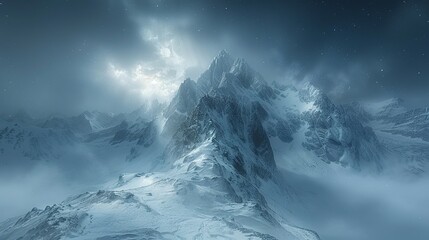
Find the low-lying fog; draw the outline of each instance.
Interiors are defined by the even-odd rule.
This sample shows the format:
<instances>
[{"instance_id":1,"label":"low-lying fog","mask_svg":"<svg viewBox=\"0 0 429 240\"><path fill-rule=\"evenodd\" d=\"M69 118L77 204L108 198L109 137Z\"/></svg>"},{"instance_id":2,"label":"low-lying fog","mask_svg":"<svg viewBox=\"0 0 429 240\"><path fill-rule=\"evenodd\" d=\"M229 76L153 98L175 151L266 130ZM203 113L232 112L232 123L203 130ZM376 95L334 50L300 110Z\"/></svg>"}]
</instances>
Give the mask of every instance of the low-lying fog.
<instances>
[{"instance_id":1,"label":"low-lying fog","mask_svg":"<svg viewBox=\"0 0 429 240\"><path fill-rule=\"evenodd\" d=\"M48 205L59 203L72 195L91 190L97 190L114 177L118 177L121 172L127 171L125 167L133 167L135 165L122 159L114 157L108 158L104 158L96 157L91 151L82 146L78 146L65 150L63 157L55 160L46 161L42 160L33 160L26 158L8 158L0 160L0 190L1 194L0 203L0 221L29 212L33 207L42 208Z\"/></svg>"},{"instance_id":2,"label":"low-lying fog","mask_svg":"<svg viewBox=\"0 0 429 240\"><path fill-rule=\"evenodd\" d=\"M429 209L427 205L429 201L429 177L410 180L398 179L393 177L383 176L363 176L348 172L332 174L328 176L318 177L301 176L290 172L285 171L284 175L289 186L293 187L296 196L293 203L288 204L288 209L292 212L293 223L316 231L322 239L331 240L379 240L383 239L396 240L412 239L417 240L429 240Z\"/></svg>"}]
</instances>

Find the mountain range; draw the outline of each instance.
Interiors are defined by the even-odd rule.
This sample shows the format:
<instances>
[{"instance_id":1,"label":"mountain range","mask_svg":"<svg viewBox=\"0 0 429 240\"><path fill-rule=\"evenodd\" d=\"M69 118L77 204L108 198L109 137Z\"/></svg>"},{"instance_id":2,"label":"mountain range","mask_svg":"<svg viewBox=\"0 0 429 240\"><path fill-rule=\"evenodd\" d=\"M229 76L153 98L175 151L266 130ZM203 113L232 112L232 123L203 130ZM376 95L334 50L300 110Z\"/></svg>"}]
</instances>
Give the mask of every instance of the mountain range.
<instances>
[{"instance_id":1,"label":"mountain range","mask_svg":"<svg viewBox=\"0 0 429 240\"><path fill-rule=\"evenodd\" d=\"M99 159L114 159L108 164L115 173L125 170L121 167L128 164L135 172L121 174L118 179L107 182L101 190L83 193L42 209L35 208L24 215L9 219L0 224L0 239L56 239L67 238L90 239L303 239L308 240L321 239L316 232L291 222L285 209L294 192L283 176L283 170L305 175L325 175L335 171L351 171L364 175L400 174L417 178L428 171L429 141L429 108L407 109L401 99L390 99L381 102L365 103L335 104L319 89L309 82L291 85L268 82L243 59L233 57L225 51L221 51L197 80L186 79L180 86L171 102L165 106L155 102L129 113L115 114L88 111L74 117L52 116L45 119L34 119L23 113L3 117L0 123L0 161L3 166L14 166L18 162L57 161L69 158L75 148L83 148Z\"/></svg>"}]
</instances>

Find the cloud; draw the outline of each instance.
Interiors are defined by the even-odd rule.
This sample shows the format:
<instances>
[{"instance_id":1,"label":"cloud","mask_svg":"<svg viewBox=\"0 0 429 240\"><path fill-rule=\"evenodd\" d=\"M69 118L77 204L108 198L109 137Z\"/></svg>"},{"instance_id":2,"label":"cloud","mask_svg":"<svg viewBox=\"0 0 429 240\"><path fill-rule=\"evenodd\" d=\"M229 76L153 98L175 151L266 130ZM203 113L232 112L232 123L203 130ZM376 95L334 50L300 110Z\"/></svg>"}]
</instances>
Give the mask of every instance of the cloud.
<instances>
[{"instance_id":1,"label":"cloud","mask_svg":"<svg viewBox=\"0 0 429 240\"><path fill-rule=\"evenodd\" d=\"M151 101L155 100L166 103L171 99L182 82L189 76L190 70L194 70L200 66L192 50L192 44L189 38L179 33L175 32L176 24L169 24L150 18L135 17L134 21L138 23L142 43L150 48L152 52L151 58L143 58L137 60L129 66L123 66L126 65L117 60L108 63L108 71L113 81L126 92L139 96L142 101ZM179 21L177 24L181 26L186 23Z\"/></svg>"}]
</instances>

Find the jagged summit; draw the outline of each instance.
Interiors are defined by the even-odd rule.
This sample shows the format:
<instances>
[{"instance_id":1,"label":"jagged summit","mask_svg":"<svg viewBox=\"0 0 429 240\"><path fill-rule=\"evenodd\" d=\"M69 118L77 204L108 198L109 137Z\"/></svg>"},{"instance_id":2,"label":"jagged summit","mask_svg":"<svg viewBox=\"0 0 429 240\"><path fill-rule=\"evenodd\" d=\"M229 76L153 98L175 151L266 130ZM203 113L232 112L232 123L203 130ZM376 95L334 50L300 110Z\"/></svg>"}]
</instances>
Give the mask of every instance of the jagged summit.
<instances>
[{"instance_id":1,"label":"jagged summit","mask_svg":"<svg viewBox=\"0 0 429 240\"><path fill-rule=\"evenodd\" d=\"M237 58L231 68L230 73L231 73L237 77L243 85L245 87L249 87L253 85L257 87L258 88L262 86L262 85L266 85L266 83L262 76L257 72L251 68L249 64L242 58Z\"/></svg>"},{"instance_id":2,"label":"jagged summit","mask_svg":"<svg viewBox=\"0 0 429 240\"><path fill-rule=\"evenodd\" d=\"M232 58L228 51L226 49L222 49L214 59L230 58Z\"/></svg>"},{"instance_id":3,"label":"jagged summit","mask_svg":"<svg viewBox=\"0 0 429 240\"><path fill-rule=\"evenodd\" d=\"M225 88L235 87L244 88L252 88L257 91L262 95L266 95L265 97L269 98L272 91L272 89L267 87L268 85L260 74L251 68L247 62L242 58L234 58L225 51L221 51L217 57L213 61L210 65L209 69L203 73L197 81L197 85L203 94L209 94L211 91L216 90L222 87Z\"/></svg>"},{"instance_id":4,"label":"jagged summit","mask_svg":"<svg viewBox=\"0 0 429 240\"><path fill-rule=\"evenodd\" d=\"M214 59L211 63L209 67L200 77L197 81L199 86L203 92L207 93L213 89L217 88L219 84L222 77L223 73L229 72L233 64L234 60L226 51L222 50Z\"/></svg>"}]
</instances>

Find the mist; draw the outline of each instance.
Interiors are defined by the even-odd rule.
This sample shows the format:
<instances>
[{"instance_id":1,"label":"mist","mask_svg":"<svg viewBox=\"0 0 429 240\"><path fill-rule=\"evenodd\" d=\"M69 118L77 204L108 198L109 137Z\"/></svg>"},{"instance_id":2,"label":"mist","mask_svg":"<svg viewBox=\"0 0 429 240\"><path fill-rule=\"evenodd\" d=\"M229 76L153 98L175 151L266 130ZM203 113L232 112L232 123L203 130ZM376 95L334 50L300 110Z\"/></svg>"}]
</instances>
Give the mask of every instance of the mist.
<instances>
[{"instance_id":1,"label":"mist","mask_svg":"<svg viewBox=\"0 0 429 240\"><path fill-rule=\"evenodd\" d=\"M60 149L61 156L53 159L48 159L34 160L26 158L15 157L13 158L7 157L1 161L0 176L0 191L4 193L0 201L1 221L9 218L18 216L23 214L35 207L42 209L49 205L57 204L70 197L83 192L97 190L113 179L117 179L120 175L129 171L138 171L149 170L145 165L146 158L140 158L132 162L126 161L122 153L106 155L101 154L83 144L77 144Z\"/></svg>"},{"instance_id":2,"label":"mist","mask_svg":"<svg viewBox=\"0 0 429 240\"><path fill-rule=\"evenodd\" d=\"M327 175L310 177L285 171L284 174L287 184L292 187L297 196L289 208L294 217L293 221L316 231L322 239L338 240L345 239L353 240L366 239L370 240L385 239L399 240L404 239L426 239L429 234L427 223L429 219L429 210L424 207L429 200L429 193L425 190L429 183L429 177L408 179L385 175L378 176L357 174L350 171L341 171Z\"/></svg>"},{"instance_id":3,"label":"mist","mask_svg":"<svg viewBox=\"0 0 429 240\"><path fill-rule=\"evenodd\" d=\"M90 190L93 188L87 186L85 182L78 179L71 179L63 175L63 170L59 169L55 166L50 166L47 164L38 164L23 172L16 171L7 173L2 172L0 176L0 190L3 194L0 200L1 221L14 217L22 215L29 211L34 207L44 209L46 206L61 202L65 199L82 191Z\"/></svg>"}]
</instances>

